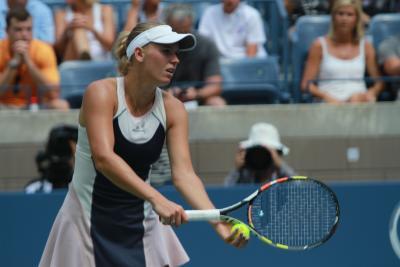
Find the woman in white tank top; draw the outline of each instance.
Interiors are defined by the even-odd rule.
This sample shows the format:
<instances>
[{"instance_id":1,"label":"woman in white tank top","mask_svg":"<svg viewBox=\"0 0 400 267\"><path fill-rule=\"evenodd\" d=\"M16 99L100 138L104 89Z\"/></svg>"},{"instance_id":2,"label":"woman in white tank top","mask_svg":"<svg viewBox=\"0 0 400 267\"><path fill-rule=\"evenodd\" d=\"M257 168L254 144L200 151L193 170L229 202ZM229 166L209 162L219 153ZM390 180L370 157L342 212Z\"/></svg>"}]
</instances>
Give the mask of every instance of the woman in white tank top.
<instances>
[{"instance_id":1,"label":"woman in white tank top","mask_svg":"<svg viewBox=\"0 0 400 267\"><path fill-rule=\"evenodd\" d=\"M111 59L111 51L116 35L116 27L113 13L113 9L111 5L104 5L96 2L96 0L73 0L71 1L66 1L70 4L65 9L56 11L55 16L56 40L55 45L55 49L61 61L85 59L100 60L104 60Z\"/></svg>"},{"instance_id":2,"label":"woman in white tank top","mask_svg":"<svg viewBox=\"0 0 400 267\"><path fill-rule=\"evenodd\" d=\"M362 102L375 102L378 94L383 88L383 83L379 81L374 82L370 88L367 88L364 79L365 70L372 78L380 76L379 70L375 58L375 51L372 45L363 38L364 33L362 19L362 10L357 0L337 0L334 4L331 15L331 27L328 35L318 38L311 46L306 64L301 86L303 91L308 91L315 97L327 103Z\"/></svg>"}]
</instances>

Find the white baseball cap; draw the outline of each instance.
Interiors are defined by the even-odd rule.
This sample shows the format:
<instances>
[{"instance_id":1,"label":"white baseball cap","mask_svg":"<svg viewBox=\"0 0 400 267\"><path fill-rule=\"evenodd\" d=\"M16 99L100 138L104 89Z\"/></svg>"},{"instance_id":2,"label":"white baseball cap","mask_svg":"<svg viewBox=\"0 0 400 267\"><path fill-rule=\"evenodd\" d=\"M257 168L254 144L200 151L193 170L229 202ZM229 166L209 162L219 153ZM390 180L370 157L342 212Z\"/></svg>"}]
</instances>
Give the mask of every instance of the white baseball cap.
<instances>
[{"instance_id":1,"label":"white baseball cap","mask_svg":"<svg viewBox=\"0 0 400 267\"><path fill-rule=\"evenodd\" d=\"M285 146L285 145L281 143L280 138L278 131L274 125L267 123L255 123L251 128L248 139L240 142L240 147L244 149L260 145L264 146L281 151L283 155L287 155L289 152L289 148Z\"/></svg>"},{"instance_id":2,"label":"white baseball cap","mask_svg":"<svg viewBox=\"0 0 400 267\"><path fill-rule=\"evenodd\" d=\"M169 25L160 25L149 29L143 32L138 35L131 41L127 47L126 52L128 59L131 57L137 47L142 47L146 45L150 42L160 44L171 44L178 43L180 51L188 51L193 49L196 45L196 39L194 35L189 33L185 34L175 33Z\"/></svg>"}]
</instances>

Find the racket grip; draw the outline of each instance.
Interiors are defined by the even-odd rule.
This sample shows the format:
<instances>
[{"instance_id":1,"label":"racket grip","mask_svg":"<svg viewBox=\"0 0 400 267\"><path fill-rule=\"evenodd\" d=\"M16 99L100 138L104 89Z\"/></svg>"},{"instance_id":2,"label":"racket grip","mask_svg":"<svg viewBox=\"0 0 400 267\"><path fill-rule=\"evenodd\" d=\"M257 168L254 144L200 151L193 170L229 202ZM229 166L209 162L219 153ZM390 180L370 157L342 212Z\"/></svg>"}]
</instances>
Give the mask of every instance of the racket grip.
<instances>
[{"instance_id":1,"label":"racket grip","mask_svg":"<svg viewBox=\"0 0 400 267\"><path fill-rule=\"evenodd\" d=\"M220 211L217 209L212 209L208 210L185 210L186 215L187 214L189 222L190 221L206 221L215 220L219 221L220 219Z\"/></svg>"}]
</instances>

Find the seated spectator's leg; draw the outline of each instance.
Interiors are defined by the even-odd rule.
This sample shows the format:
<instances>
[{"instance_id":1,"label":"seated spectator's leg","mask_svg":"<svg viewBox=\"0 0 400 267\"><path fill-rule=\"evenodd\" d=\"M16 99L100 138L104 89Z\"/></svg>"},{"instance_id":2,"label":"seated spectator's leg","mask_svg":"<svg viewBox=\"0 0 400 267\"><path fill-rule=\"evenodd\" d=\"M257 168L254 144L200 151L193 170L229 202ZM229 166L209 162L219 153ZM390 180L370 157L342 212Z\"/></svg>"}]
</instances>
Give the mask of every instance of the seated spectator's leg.
<instances>
[{"instance_id":1,"label":"seated spectator's leg","mask_svg":"<svg viewBox=\"0 0 400 267\"><path fill-rule=\"evenodd\" d=\"M218 106L221 107L226 105L226 102L222 97L218 96L213 96L208 98L204 101L204 105L214 106Z\"/></svg>"},{"instance_id":2,"label":"seated spectator's leg","mask_svg":"<svg viewBox=\"0 0 400 267\"><path fill-rule=\"evenodd\" d=\"M376 99L371 97L370 94L364 93L356 93L351 96L348 102L353 103L358 103L375 102L376 100Z\"/></svg>"},{"instance_id":3,"label":"seated spectator's leg","mask_svg":"<svg viewBox=\"0 0 400 267\"><path fill-rule=\"evenodd\" d=\"M90 53L89 42L87 37L87 33L85 29L76 29L74 30L73 39L73 43L75 50L77 53L79 59L84 60L90 60L91 58Z\"/></svg>"},{"instance_id":4,"label":"seated spectator's leg","mask_svg":"<svg viewBox=\"0 0 400 267\"><path fill-rule=\"evenodd\" d=\"M45 108L51 109L64 110L69 110L69 104L66 100L58 98L59 99L54 99L49 101L46 103L45 104Z\"/></svg>"}]
</instances>

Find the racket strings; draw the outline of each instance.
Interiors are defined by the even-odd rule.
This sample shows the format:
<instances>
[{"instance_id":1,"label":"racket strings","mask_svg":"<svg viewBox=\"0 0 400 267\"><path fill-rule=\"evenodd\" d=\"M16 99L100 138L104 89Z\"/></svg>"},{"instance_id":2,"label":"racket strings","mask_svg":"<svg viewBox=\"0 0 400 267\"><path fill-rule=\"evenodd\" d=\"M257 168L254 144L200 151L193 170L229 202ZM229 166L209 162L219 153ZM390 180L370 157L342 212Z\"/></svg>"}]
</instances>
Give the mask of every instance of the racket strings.
<instances>
[{"instance_id":1,"label":"racket strings","mask_svg":"<svg viewBox=\"0 0 400 267\"><path fill-rule=\"evenodd\" d=\"M292 247L305 247L317 243L329 234L336 220L336 203L329 190L318 184L312 181L307 182L295 180L275 185L265 191L253 201L251 210L253 226L260 234L266 237L276 244L283 244Z\"/></svg>"}]
</instances>

